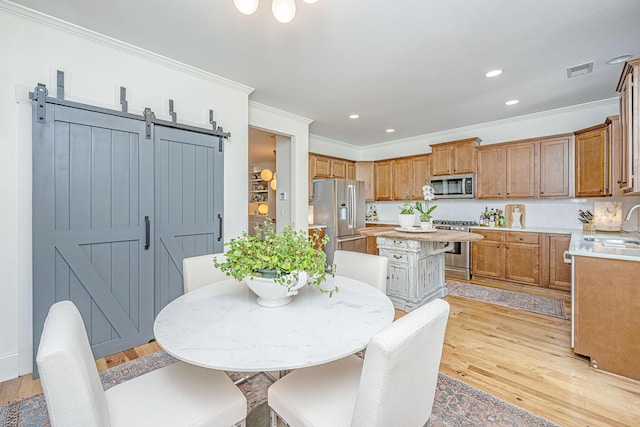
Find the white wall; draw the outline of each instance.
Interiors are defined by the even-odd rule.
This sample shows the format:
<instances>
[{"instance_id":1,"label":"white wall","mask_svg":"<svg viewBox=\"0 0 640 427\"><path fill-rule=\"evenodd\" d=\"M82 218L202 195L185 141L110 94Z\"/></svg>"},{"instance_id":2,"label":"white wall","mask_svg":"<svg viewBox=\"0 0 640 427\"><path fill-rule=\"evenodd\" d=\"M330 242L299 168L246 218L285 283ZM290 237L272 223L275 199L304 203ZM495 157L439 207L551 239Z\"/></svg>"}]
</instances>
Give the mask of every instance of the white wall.
<instances>
[{"instance_id":1,"label":"white wall","mask_svg":"<svg viewBox=\"0 0 640 427\"><path fill-rule=\"evenodd\" d=\"M234 236L247 228L248 175L247 170L249 96L250 88L45 16L37 14L9 3L0 2L0 58L0 176L0 270L2 274L0 285L0 381L31 372L32 339L31 304L31 104L27 94L38 83L46 83L50 96L56 96L56 69L65 71L65 98L99 105L119 110L119 86L126 86L130 112L140 114L145 107L150 107L159 117L168 116L168 98L173 99L179 122L208 127L208 110L213 108L218 124L233 135L225 144L225 236Z\"/></svg>"}]
</instances>

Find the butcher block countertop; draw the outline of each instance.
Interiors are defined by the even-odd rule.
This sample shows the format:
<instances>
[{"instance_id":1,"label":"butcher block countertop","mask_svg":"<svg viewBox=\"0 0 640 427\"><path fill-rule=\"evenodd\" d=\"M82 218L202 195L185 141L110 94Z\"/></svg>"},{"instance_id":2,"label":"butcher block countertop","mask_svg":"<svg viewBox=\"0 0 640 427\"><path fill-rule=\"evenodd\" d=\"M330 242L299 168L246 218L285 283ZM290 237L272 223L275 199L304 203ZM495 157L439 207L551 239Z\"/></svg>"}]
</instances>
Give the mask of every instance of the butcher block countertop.
<instances>
[{"instance_id":1,"label":"butcher block countertop","mask_svg":"<svg viewBox=\"0 0 640 427\"><path fill-rule=\"evenodd\" d=\"M480 240L484 237L476 233L472 233L449 230L437 230L434 232L404 232L395 230L396 227L369 227L356 230L361 234L367 236L385 237L399 239L421 241L454 242L471 242Z\"/></svg>"}]
</instances>

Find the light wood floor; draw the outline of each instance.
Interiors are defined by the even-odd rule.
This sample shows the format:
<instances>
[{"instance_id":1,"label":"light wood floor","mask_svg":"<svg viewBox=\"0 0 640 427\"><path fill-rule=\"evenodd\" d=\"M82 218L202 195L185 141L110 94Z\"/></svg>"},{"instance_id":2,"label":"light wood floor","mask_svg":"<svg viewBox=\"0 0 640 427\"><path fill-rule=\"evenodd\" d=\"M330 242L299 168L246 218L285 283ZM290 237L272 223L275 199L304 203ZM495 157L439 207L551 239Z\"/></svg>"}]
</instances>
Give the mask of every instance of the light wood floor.
<instances>
[{"instance_id":1,"label":"light wood floor","mask_svg":"<svg viewBox=\"0 0 640 427\"><path fill-rule=\"evenodd\" d=\"M570 347L570 321L453 296L446 296L451 307L440 371L450 376L563 426L640 426L640 382L593 370L588 367L587 359L574 354ZM28 375L0 384L0 406L41 392L39 381L33 381ZM99 371L159 350L155 342L97 360ZM534 293L563 298L568 312L571 304L566 294L537 289ZM529 289L492 283L491 285L518 290Z\"/></svg>"}]
</instances>

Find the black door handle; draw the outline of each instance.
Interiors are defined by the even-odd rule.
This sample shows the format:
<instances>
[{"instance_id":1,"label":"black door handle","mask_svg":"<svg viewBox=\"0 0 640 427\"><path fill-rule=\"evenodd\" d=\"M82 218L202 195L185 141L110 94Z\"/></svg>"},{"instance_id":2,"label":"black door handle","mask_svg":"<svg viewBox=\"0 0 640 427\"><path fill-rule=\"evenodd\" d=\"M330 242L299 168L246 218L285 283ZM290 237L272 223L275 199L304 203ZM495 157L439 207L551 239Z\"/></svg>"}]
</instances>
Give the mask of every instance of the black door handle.
<instances>
[{"instance_id":1,"label":"black door handle","mask_svg":"<svg viewBox=\"0 0 640 427\"><path fill-rule=\"evenodd\" d=\"M145 222L145 250L149 250L150 246L150 221L149 216L145 216L144 220Z\"/></svg>"},{"instance_id":2,"label":"black door handle","mask_svg":"<svg viewBox=\"0 0 640 427\"><path fill-rule=\"evenodd\" d=\"M223 219L221 214L218 214L219 224L219 234L217 240L220 241L222 240L223 226Z\"/></svg>"}]
</instances>

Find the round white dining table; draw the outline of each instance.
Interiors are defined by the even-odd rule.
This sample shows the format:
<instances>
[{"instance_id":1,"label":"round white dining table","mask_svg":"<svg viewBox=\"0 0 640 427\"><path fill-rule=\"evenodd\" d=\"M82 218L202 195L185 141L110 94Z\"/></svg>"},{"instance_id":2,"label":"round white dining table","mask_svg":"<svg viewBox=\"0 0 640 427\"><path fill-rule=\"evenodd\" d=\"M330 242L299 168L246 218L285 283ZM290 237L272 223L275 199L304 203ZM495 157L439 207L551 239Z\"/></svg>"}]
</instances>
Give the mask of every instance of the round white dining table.
<instances>
[{"instance_id":1,"label":"round white dining table","mask_svg":"<svg viewBox=\"0 0 640 427\"><path fill-rule=\"evenodd\" d=\"M340 276L329 277L325 287L337 286L340 290L330 297L313 286L304 286L288 305L276 308L267 308L257 305L256 296L245 284L230 279L208 285L178 297L162 309L154 323L154 335L157 342L167 353L187 363L219 370L251 372L289 370L321 364L336 360L364 349L372 336L391 323L394 317L394 305L383 292L363 282Z\"/></svg>"}]
</instances>

